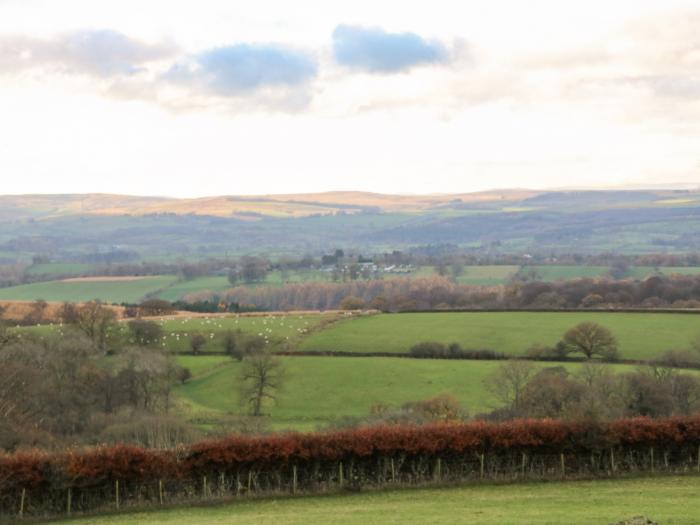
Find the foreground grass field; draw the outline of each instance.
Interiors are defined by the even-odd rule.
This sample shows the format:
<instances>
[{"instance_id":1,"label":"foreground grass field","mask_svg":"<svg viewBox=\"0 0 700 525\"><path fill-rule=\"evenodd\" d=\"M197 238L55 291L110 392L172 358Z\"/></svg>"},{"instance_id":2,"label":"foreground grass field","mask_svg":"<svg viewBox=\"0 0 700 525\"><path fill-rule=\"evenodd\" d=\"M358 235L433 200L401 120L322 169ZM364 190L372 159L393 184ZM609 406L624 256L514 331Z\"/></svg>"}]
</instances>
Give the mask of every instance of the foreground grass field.
<instances>
[{"instance_id":1,"label":"foreground grass field","mask_svg":"<svg viewBox=\"0 0 700 525\"><path fill-rule=\"evenodd\" d=\"M700 477L663 477L636 479L568 482L564 483L535 483L519 485L425 489L274 500L240 502L221 506L174 509L62 521L67 525L158 525L167 523L181 525L271 525L276 524L299 525L322 524L334 525L439 524L516 525L604 525L637 515L644 515L657 521L662 525L696 525L700 514Z\"/></svg>"},{"instance_id":2,"label":"foreground grass field","mask_svg":"<svg viewBox=\"0 0 700 525\"><path fill-rule=\"evenodd\" d=\"M497 408L499 404L485 386L490 376L502 363L495 361L461 361L384 358L296 357L284 357L282 361L286 371L286 380L277 404L265 408L273 428L279 430L291 429L309 431L347 417L367 417L373 404L381 403L396 407L408 402L424 400L443 393L453 394L471 415ZM201 422L215 421L226 414L240 414L245 410L239 403L237 384L241 364L229 359L206 356L206 365L197 361L203 357L178 356L179 364L190 367L195 377L176 390L183 403L186 417ZM604 365L617 372L635 369L628 365ZM576 373L581 365L570 362L564 366L572 373ZM539 363L535 366L561 366L557 363Z\"/></svg>"},{"instance_id":3,"label":"foreground grass field","mask_svg":"<svg viewBox=\"0 0 700 525\"><path fill-rule=\"evenodd\" d=\"M633 359L647 359L656 357L668 349L687 348L700 333L700 315L685 314L614 313L588 312L471 312L467 313L443 313L387 314L346 320L312 334L301 343L300 350L359 352L407 352L410 347L420 341L458 342L467 348L486 348L513 355L521 355L532 344L554 345L566 330L583 321L593 321L608 327L617 336L622 357Z\"/></svg>"}]
</instances>

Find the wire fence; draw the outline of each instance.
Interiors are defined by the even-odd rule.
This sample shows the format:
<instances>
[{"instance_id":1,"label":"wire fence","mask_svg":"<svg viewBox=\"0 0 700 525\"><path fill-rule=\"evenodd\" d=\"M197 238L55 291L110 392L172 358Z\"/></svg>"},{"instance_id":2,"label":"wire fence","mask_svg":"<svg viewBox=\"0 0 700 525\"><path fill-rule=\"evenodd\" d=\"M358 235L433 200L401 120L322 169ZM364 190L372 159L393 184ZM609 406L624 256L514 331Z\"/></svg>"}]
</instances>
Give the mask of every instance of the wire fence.
<instances>
[{"instance_id":1,"label":"wire fence","mask_svg":"<svg viewBox=\"0 0 700 525\"><path fill-rule=\"evenodd\" d=\"M511 483L529 481L605 478L644 474L685 473L700 473L700 447L686 443L673 443L665 447L615 447L587 452L541 452L523 449L517 451L420 454L392 453L359 457L349 456L337 461L313 460L297 460L279 465L233 464L186 479L154 479L134 481L115 479L94 480L90 483L65 482L64 486L24 487L0 495L0 516L7 520L35 517L67 516L109 510L132 508L151 508L189 502L200 502L286 495L319 494L343 491L375 490L390 487L490 483Z\"/></svg>"}]
</instances>

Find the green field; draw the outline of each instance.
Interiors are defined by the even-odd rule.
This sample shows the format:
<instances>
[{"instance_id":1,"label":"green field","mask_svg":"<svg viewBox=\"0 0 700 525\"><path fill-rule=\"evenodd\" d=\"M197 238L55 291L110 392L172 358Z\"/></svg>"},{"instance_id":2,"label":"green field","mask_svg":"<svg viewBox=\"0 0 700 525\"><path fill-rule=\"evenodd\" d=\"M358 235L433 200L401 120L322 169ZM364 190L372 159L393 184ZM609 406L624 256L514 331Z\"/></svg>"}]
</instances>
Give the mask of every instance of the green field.
<instances>
[{"instance_id":1,"label":"green field","mask_svg":"<svg viewBox=\"0 0 700 525\"><path fill-rule=\"evenodd\" d=\"M262 337L269 343L271 349L277 351L294 349L301 339L324 324L333 322L338 316L331 314L309 314L305 315L289 314L290 315L260 316L221 316L199 317L169 319L157 321L162 327L164 333L162 345L172 352L179 353L190 351L189 342L193 334L201 334L208 340L202 349L203 352L224 352L223 341L226 332L239 330L245 333Z\"/></svg>"},{"instance_id":2,"label":"green field","mask_svg":"<svg viewBox=\"0 0 700 525\"><path fill-rule=\"evenodd\" d=\"M474 285L479 285L492 286L507 283L519 269L519 266L497 265L485 265L483 266L465 266L462 272L457 278L457 282L461 284Z\"/></svg>"},{"instance_id":3,"label":"green field","mask_svg":"<svg viewBox=\"0 0 700 525\"><path fill-rule=\"evenodd\" d=\"M496 361L442 360L382 358L300 357L286 357L282 359L286 373L286 382L276 405L267 407L266 411L274 428L279 429L311 430L344 417L367 417L373 404L382 403L397 407L407 402L424 400L443 393L451 393L471 415L496 408L499 404L485 388L485 383L501 363ZM236 414L244 411L239 403L236 385L240 363L232 361L226 362L215 361L209 363L209 367L198 367L199 375L177 390L178 395L186 404L185 412L191 417L215 419L224 414ZM605 365L616 371L635 369L627 365ZM569 363L565 367L575 374L580 365ZM537 366L559 366L558 363L538 363ZM190 361L179 361L185 367Z\"/></svg>"},{"instance_id":4,"label":"green field","mask_svg":"<svg viewBox=\"0 0 700 525\"><path fill-rule=\"evenodd\" d=\"M107 303L139 303L147 294L152 294L168 286L177 279L173 276L155 276L129 281L52 281L35 283L5 288L0 288L0 300L8 300L31 301L39 299L61 302L65 301L74 302L82 302L97 299Z\"/></svg>"},{"instance_id":5,"label":"green field","mask_svg":"<svg viewBox=\"0 0 700 525\"><path fill-rule=\"evenodd\" d=\"M155 319L153 320L162 327L163 335L158 345L176 354L191 352L190 342L193 334L202 334L206 341L200 351L206 354L224 352L224 338L227 333L240 331L245 334L263 337L271 351L283 351L295 349L302 339L315 331L333 323L342 317L337 314L291 314L246 316L241 315L182 317ZM39 326L17 328L17 331L45 335L53 332L63 336L67 328L59 324L47 324ZM122 337L128 341L129 336L128 319L118 325Z\"/></svg>"},{"instance_id":6,"label":"green field","mask_svg":"<svg viewBox=\"0 0 700 525\"><path fill-rule=\"evenodd\" d=\"M74 276L85 275L92 271L95 267L95 265L86 263L41 263L39 264L34 264L26 269L26 273L32 275L44 275L67 276Z\"/></svg>"},{"instance_id":7,"label":"green field","mask_svg":"<svg viewBox=\"0 0 700 525\"><path fill-rule=\"evenodd\" d=\"M688 476L651 478L477 486L434 489L409 489L383 492L247 501L218 506L190 507L61 521L67 525L156 525L165 524L190 525L277 525L380 525L395 524L436 525L440 524L499 525L604 525L642 514L664 525L696 525L700 514L700 478Z\"/></svg>"},{"instance_id":8,"label":"green field","mask_svg":"<svg viewBox=\"0 0 700 525\"><path fill-rule=\"evenodd\" d=\"M41 299L55 301L82 301L98 298L106 302L139 302L147 293L171 301L183 299L191 294L206 293L222 293L232 287L226 276L208 276L185 280L172 276L164 275L149 277L135 281L118 283L106 281L67 283L60 281L49 281L0 289L0 300L30 300ZM607 275L611 268L604 266L539 265L521 267L512 265L482 265L478 266L465 266L456 280L459 284L490 286L507 284L518 271L533 271L538 279L549 282L587 277L602 277ZM285 272L273 271L268 274L263 282L247 284L238 283L246 286L281 285L287 283L312 282L331 282L331 273L319 270ZM30 266L26 272L32 275L84 275L94 269L94 265L74 263L48 263ZM677 274L695 275L700 272L700 267L665 267L657 268L636 266L629 269L627 277L641 279L658 272L666 275ZM423 266L408 274L378 274L382 279L428 277L437 275L433 266Z\"/></svg>"},{"instance_id":9,"label":"green field","mask_svg":"<svg viewBox=\"0 0 700 525\"><path fill-rule=\"evenodd\" d=\"M590 277L601 277L606 275L611 268L607 266L581 266L559 265L540 265L538 266L526 266L522 268L526 271L534 270L539 279L543 281L554 281ZM648 273L652 273L650 268Z\"/></svg>"},{"instance_id":10,"label":"green field","mask_svg":"<svg viewBox=\"0 0 700 525\"><path fill-rule=\"evenodd\" d=\"M423 313L385 314L342 321L324 330L312 334L301 343L300 350L405 353L414 344L421 341L457 342L466 348L486 348L513 355L521 355L532 344L554 345L567 329L583 321L594 321L610 328L618 338L621 356L633 359L647 359L656 357L667 349L687 348L700 332L700 315L681 314L580 312L467 312L463 313Z\"/></svg>"}]
</instances>

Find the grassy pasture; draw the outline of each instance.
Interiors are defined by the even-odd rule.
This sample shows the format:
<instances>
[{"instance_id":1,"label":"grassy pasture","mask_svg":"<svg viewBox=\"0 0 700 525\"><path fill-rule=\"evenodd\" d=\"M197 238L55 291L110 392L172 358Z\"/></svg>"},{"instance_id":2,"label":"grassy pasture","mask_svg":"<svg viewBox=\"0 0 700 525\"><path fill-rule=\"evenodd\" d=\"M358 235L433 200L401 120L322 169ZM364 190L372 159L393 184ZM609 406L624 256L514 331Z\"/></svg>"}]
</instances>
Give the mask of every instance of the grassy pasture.
<instances>
[{"instance_id":1,"label":"grassy pasture","mask_svg":"<svg viewBox=\"0 0 700 525\"><path fill-rule=\"evenodd\" d=\"M522 267L526 270L535 270L540 279L547 282L580 278L590 277L601 277L607 274L610 269L608 266L580 266L558 265L540 265L538 266L528 266Z\"/></svg>"},{"instance_id":2,"label":"grassy pasture","mask_svg":"<svg viewBox=\"0 0 700 525\"><path fill-rule=\"evenodd\" d=\"M226 332L240 330L246 334L257 335L266 339L274 351L293 349L301 339L324 323L331 322L337 317L332 314L288 314L290 315L258 316L198 317L168 319L157 321L162 327L164 332L164 338L161 344L168 349L176 353L186 352L190 350L189 343L191 336L196 333L203 335L207 342L201 351L208 352L224 352L223 342Z\"/></svg>"},{"instance_id":3,"label":"grassy pasture","mask_svg":"<svg viewBox=\"0 0 700 525\"><path fill-rule=\"evenodd\" d=\"M637 515L643 514L665 525L694 525L700 513L700 499L696 497L700 488L700 478L695 476L563 482L413 489L391 491L238 502L220 506L190 507L61 521L67 525L158 525L165 524L192 525L254 524L321 525L457 524L484 525L580 525L613 523Z\"/></svg>"},{"instance_id":4,"label":"grassy pasture","mask_svg":"<svg viewBox=\"0 0 700 525\"><path fill-rule=\"evenodd\" d=\"M673 348L687 348L700 331L700 316L689 314L621 313L594 312L466 312L462 313L421 313L387 314L349 319L312 334L301 343L300 350L307 350L358 352L406 352L414 344L421 341L457 342L468 348L488 348L508 354L519 355L533 343L554 345L567 329L583 321L594 321L610 328L618 338L621 356L632 359L647 359L656 357L665 350Z\"/></svg>"},{"instance_id":5,"label":"grassy pasture","mask_svg":"<svg viewBox=\"0 0 700 525\"><path fill-rule=\"evenodd\" d=\"M109 281L88 280L84 281L51 281L28 284L5 288L0 288L0 300L7 300L30 301L38 299L61 302L65 301L76 302L83 302L98 299L107 303L139 303L145 296L168 286L177 279L173 276L154 276L135 280Z\"/></svg>"},{"instance_id":6,"label":"grassy pasture","mask_svg":"<svg viewBox=\"0 0 700 525\"><path fill-rule=\"evenodd\" d=\"M62 276L67 275L76 276L86 274L95 268L95 265L86 263L41 263L39 264L34 264L26 269L26 273L33 275L51 275Z\"/></svg>"},{"instance_id":7,"label":"grassy pasture","mask_svg":"<svg viewBox=\"0 0 700 525\"><path fill-rule=\"evenodd\" d=\"M457 278L457 282L461 284L476 285L484 285L491 286L507 283L513 275L518 271L519 266L501 265L485 265L483 266L465 266L461 275Z\"/></svg>"},{"instance_id":8,"label":"grassy pasture","mask_svg":"<svg viewBox=\"0 0 700 525\"><path fill-rule=\"evenodd\" d=\"M194 333L204 335L206 342L201 350L205 353L224 353L223 343L226 332L239 330L245 334L261 336L267 340L270 350L277 351L286 350L295 348L301 339L323 324L332 322L337 318L336 314L291 314L287 315L251 316L214 316L163 318L154 320L163 328L163 338L159 345L176 354L192 351L189 344ZM56 324L18 328L22 332L32 332L37 334L64 333L69 328ZM118 329L122 331L123 337L128 337L128 326L126 321L119 324ZM196 359L204 359L209 356L196 356Z\"/></svg>"},{"instance_id":9,"label":"grassy pasture","mask_svg":"<svg viewBox=\"0 0 700 525\"><path fill-rule=\"evenodd\" d=\"M313 430L319 426L344 417L367 417L372 405L381 402L395 407L407 402L427 399L443 393L453 394L472 415L495 408L500 405L485 388L485 382L501 363L494 361L460 361L384 358L284 357L283 361L286 373L286 382L277 404L266 408L275 429ZM199 369L200 373L187 383L177 389L178 396L185 402L187 415L192 417L216 419L220 415L242 413L236 385L241 364L232 360L227 363L215 362ZM617 371L634 370L630 365L606 365ZM580 365L569 363L564 366L574 374ZM189 358L179 363L184 366L200 357ZM559 366L558 363L538 363L537 366Z\"/></svg>"},{"instance_id":10,"label":"grassy pasture","mask_svg":"<svg viewBox=\"0 0 700 525\"><path fill-rule=\"evenodd\" d=\"M107 281L77 282L50 281L4 288L0 288L0 300L28 300L43 299L53 301L82 301L98 298L106 302L138 302L147 294L154 294L160 298L172 301L183 299L186 295L204 292L222 293L232 287L226 276L212 276L200 277L189 280L181 280L174 276L164 275L148 277L130 282L111 282ZM485 265L481 266L465 266L456 281L461 284L491 286L507 284L521 267L511 265ZM602 277L608 274L609 266L534 265L521 268L535 270L542 281L554 281L587 277ZM283 272L271 271L263 282L238 285L253 286L276 286L288 283L315 282L331 282L331 273L320 270ZM33 275L83 275L95 267L89 264L67 263L49 263L30 266L26 272ZM379 274L382 279L430 277L437 274L433 266L423 266L408 274ZM700 267L662 267L657 270L664 275L678 274L692 275L700 273ZM656 273L655 267L630 267L627 277L640 279Z\"/></svg>"}]
</instances>

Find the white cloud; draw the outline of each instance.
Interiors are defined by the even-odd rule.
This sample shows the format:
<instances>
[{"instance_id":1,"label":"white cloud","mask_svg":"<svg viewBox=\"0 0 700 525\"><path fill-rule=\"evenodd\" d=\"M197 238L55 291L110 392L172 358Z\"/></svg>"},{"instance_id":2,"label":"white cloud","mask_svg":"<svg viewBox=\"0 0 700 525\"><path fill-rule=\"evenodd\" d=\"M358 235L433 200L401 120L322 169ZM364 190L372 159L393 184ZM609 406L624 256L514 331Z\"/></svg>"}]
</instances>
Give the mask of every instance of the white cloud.
<instances>
[{"instance_id":1,"label":"white cloud","mask_svg":"<svg viewBox=\"0 0 700 525\"><path fill-rule=\"evenodd\" d=\"M167 194L256 193L358 188L379 191L411 191L464 191L499 186L549 186L697 178L700 107L700 53L697 3L691 0L593 0L575 5L557 0L458 2L439 0L427 4L358 0L352 3L264 0L246 6L221 0L206 0L193 4L166 1L0 0L0 145L0 172L4 191L112 191ZM350 56L339 52L333 29L343 24L354 29Z\"/></svg>"}]
</instances>

